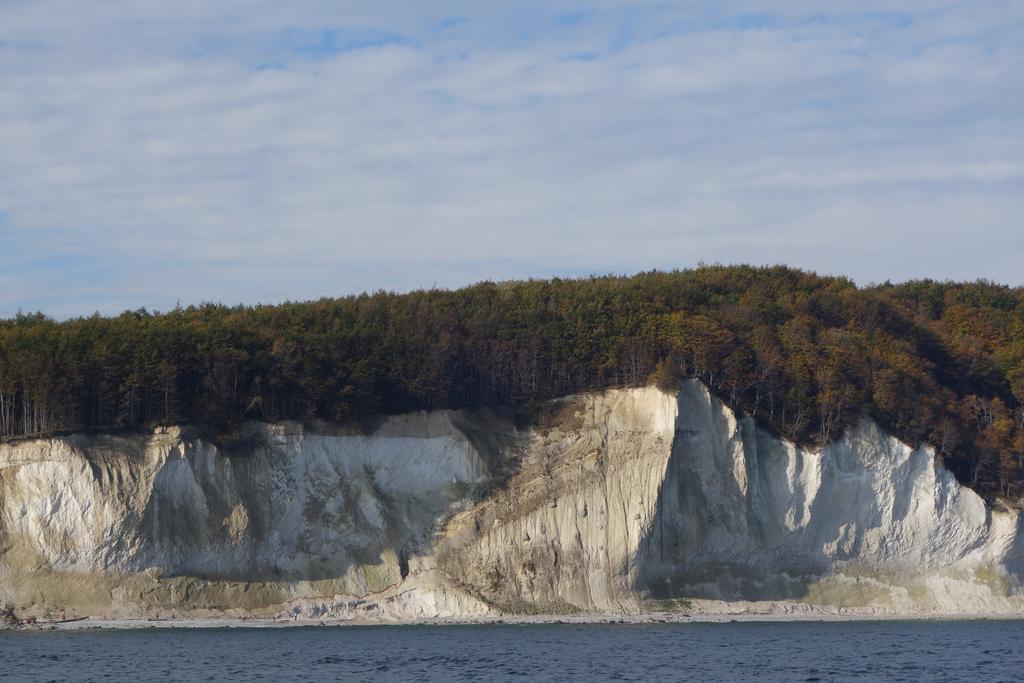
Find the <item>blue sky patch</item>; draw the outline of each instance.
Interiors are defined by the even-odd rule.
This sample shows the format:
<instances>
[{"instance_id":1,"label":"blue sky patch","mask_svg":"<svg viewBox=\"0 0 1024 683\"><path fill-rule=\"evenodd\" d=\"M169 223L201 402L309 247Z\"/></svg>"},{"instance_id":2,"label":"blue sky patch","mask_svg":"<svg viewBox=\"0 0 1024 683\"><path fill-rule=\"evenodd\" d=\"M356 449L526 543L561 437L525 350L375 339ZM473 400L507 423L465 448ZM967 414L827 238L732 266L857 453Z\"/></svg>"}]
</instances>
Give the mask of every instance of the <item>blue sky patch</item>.
<instances>
[{"instance_id":1,"label":"blue sky patch","mask_svg":"<svg viewBox=\"0 0 1024 683\"><path fill-rule=\"evenodd\" d=\"M276 41L275 50L286 55L294 55L309 58L320 59L351 51L394 44L407 44L411 42L408 38L396 33L370 28L337 28L314 30L292 28L282 32Z\"/></svg>"}]
</instances>

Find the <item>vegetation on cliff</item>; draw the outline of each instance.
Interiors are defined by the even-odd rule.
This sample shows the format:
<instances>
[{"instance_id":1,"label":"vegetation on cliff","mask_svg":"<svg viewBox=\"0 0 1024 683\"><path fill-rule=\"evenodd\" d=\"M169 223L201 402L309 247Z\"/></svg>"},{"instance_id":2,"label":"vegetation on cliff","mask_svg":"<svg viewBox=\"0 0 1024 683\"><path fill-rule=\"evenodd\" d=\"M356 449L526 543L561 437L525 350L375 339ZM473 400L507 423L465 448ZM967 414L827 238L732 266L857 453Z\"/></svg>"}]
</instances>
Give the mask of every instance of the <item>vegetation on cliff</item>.
<instances>
[{"instance_id":1,"label":"vegetation on cliff","mask_svg":"<svg viewBox=\"0 0 1024 683\"><path fill-rule=\"evenodd\" d=\"M858 288L851 281L788 269L738 266L579 279L478 284L464 289L375 294L271 306L233 307L210 304L153 314L143 310L57 322L35 313L0 322L0 437L102 429L142 429L158 423L188 422L223 432L244 419L356 419L367 415L430 408L527 403L590 389L701 377L721 398L780 434L803 444L827 442L861 415L869 415L907 443L930 442L961 481L988 495L1020 496L1024 487L1024 291L984 282L962 284L925 281Z\"/></svg>"}]
</instances>

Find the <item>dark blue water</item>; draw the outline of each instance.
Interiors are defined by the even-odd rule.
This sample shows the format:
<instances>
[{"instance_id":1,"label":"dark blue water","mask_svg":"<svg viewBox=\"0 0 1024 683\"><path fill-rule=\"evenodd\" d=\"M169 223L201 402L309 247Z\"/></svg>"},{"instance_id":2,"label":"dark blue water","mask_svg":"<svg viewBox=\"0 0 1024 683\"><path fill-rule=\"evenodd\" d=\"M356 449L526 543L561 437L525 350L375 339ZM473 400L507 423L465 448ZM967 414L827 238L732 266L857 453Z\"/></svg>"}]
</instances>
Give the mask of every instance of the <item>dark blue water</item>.
<instances>
[{"instance_id":1,"label":"dark blue water","mask_svg":"<svg viewBox=\"0 0 1024 683\"><path fill-rule=\"evenodd\" d=\"M957 622L757 623L650 625L538 625L326 627L262 629L152 629L128 631L0 632L0 678L21 681L84 680L165 680L188 681L223 680L659 680L841 681L846 680L924 681L1017 681L1024 677L1024 622Z\"/></svg>"}]
</instances>

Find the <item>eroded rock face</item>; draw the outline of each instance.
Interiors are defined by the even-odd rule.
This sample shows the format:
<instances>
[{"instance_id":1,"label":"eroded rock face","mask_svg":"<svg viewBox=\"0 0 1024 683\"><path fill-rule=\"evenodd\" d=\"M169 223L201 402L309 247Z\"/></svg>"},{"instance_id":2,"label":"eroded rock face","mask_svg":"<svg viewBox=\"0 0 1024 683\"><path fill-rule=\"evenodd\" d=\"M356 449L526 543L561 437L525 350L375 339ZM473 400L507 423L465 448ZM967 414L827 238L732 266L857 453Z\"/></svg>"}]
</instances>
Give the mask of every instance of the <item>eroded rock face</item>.
<instances>
[{"instance_id":1,"label":"eroded rock face","mask_svg":"<svg viewBox=\"0 0 1024 683\"><path fill-rule=\"evenodd\" d=\"M505 488L452 518L439 545L440 564L448 575L469 586L493 604L518 611L632 610L638 608L638 554L655 520L656 502L671 458L677 418L676 399L655 389L636 389L563 400L550 424L534 429L521 455L522 469Z\"/></svg>"},{"instance_id":2,"label":"eroded rock face","mask_svg":"<svg viewBox=\"0 0 1024 683\"><path fill-rule=\"evenodd\" d=\"M696 596L722 599L803 600L857 606L878 602L896 608L959 609L990 593L997 601L1011 592L1016 581L1009 557L1018 534L1018 514L993 511L971 490L961 486L927 447L913 449L886 434L870 421L863 421L818 453L781 441L759 429L751 419L739 420L700 385L690 384L679 395L676 439L652 526L639 555L640 584L658 597Z\"/></svg>"},{"instance_id":3,"label":"eroded rock face","mask_svg":"<svg viewBox=\"0 0 1024 683\"><path fill-rule=\"evenodd\" d=\"M206 442L185 436L180 429L163 430L149 437L79 437L33 441L0 447L0 547L9 577L0 584L0 592L52 603L66 597L59 584L92 576L101 584L89 594L130 586L124 601L145 605L185 603L195 594L195 606L209 609L251 606L295 596L375 593L399 584L409 573L410 556L429 547L439 522L454 508L476 496L489 479L488 466L447 411L389 418L372 434L311 434L298 425L249 425L247 452L228 458ZM182 584L169 596L159 587L131 587L143 575L149 583ZM237 586L253 583L254 600L232 603ZM101 595L90 599L90 605L104 602Z\"/></svg>"},{"instance_id":4,"label":"eroded rock face","mask_svg":"<svg viewBox=\"0 0 1024 683\"><path fill-rule=\"evenodd\" d=\"M760 431L751 419L740 420L697 382L686 382L675 396L651 388L611 391L555 401L541 423L524 432L489 413L440 411L386 418L373 433L305 428L291 423L246 426L246 447L229 455L177 428L146 436L57 438L0 445L0 600L37 613L70 607L82 613L139 615L164 607L197 614L242 609L316 617L404 619L514 612L639 611L684 597L731 601L783 601L896 610L1014 611L1024 609L1017 592L1023 553L1017 512L991 510L975 493L959 485L927 448L910 449L865 420L820 452L803 450Z\"/></svg>"}]
</instances>

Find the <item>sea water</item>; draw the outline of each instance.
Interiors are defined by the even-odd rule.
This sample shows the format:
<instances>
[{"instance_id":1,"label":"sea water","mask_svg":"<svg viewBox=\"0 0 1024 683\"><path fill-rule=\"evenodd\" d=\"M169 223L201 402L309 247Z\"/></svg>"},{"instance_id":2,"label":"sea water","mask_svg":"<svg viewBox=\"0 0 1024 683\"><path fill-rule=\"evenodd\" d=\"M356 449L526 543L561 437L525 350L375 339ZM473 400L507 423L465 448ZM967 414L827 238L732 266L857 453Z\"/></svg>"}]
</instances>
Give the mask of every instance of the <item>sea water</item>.
<instances>
[{"instance_id":1,"label":"sea water","mask_svg":"<svg viewBox=\"0 0 1024 683\"><path fill-rule=\"evenodd\" d=\"M884 622L819 622L684 624L407 626L101 630L0 632L0 679L18 681L89 680L103 681L326 680L398 680L421 681L476 680L603 680L914 681L1017 681L1024 678L1024 621L888 621Z\"/></svg>"}]
</instances>

